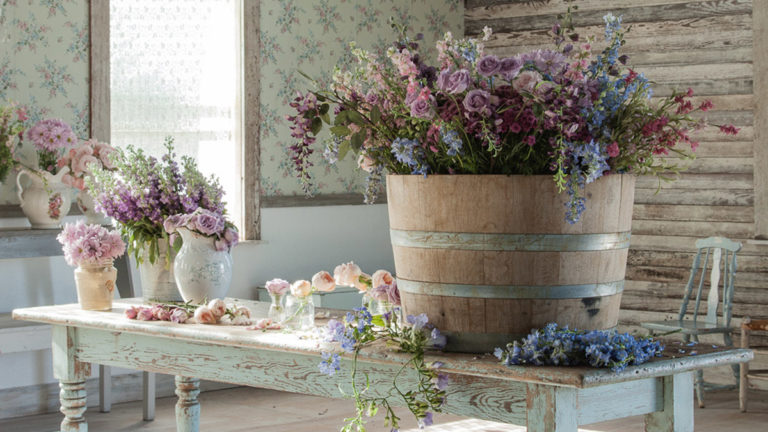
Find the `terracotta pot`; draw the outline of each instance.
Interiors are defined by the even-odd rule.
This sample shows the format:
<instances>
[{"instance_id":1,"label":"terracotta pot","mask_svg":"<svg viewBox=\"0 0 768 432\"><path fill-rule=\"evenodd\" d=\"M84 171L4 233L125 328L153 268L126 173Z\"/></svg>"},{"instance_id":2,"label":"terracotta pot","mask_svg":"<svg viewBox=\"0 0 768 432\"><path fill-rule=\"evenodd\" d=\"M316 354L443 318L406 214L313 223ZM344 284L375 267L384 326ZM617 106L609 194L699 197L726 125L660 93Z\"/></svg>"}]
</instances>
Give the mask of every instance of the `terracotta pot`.
<instances>
[{"instance_id":1,"label":"terracotta pot","mask_svg":"<svg viewBox=\"0 0 768 432\"><path fill-rule=\"evenodd\" d=\"M432 323L448 335L448 351L488 352L551 322L582 329L610 329L617 325L630 236L635 178L629 175L609 175L601 178L586 187L587 205L580 222L572 225L565 221L567 194L559 194L551 176L457 175L432 175L425 178L417 175L390 175L387 179L389 218L397 278L405 314L426 313Z\"/></svg>"}]
</instances>

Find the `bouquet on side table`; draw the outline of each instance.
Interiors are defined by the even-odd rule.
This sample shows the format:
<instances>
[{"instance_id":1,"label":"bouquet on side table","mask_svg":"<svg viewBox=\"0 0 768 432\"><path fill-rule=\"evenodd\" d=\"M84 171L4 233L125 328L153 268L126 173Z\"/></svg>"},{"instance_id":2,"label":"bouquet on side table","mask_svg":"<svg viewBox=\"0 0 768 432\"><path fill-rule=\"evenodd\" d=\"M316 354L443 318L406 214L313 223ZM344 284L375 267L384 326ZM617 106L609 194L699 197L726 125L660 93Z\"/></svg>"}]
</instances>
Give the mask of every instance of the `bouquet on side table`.
<instances>
[{"instance_id":1,"label":"bouquet on side table","mask_svg":"<svg viewBox=\"0 0 768 432\"><path fill-rule=\"evenodd\" d=\"M65 259L68 264L76 268L75 273L75 278L79 303L82 309L93 310L110 310L112 306L112 300L117 275L117 271L113 265L113 261L125 252L125 244L121 238L119 233L98 225L88 224L80 221L74 224L66 224L57 239L62 245Z\"/></svg>"},{"instance_id":2,"label":"bouquet on side table","mask_svg":"<svg viewBox=\"0 0 768 432\"><path fill-rule=\"evenodd\" d=\"M18 159L16 164L22 168L17 177L18 195L22 209L29 220L33 228L58 228L60 221L69 211L71 202L70 189L62 180L63 176L67 174L68 168L58 166L58 160L67 150L77 145L77 138L69 125L58 119L46 119L38 122L26 132L27 139L33 144L37 157L37 168ZM21 179L25 174L29 177L30 182L26 187L22 187Z\"/></svg>"},{"instance_id":3,"label":"bouquet on side table","mask_svg":"<svg viewBox=\"0 0 768 432\"><path fill-rule=\"evenodd\" d=\"M24 123L27 119L26 113L23 109L10 105L11 106L0 107L0 183L4 182L11 170L16 167L18 163L15 153L16 149L20 147L23 136L24 128Z\"/></svg>"},{"instance_id":4,"label":"bouquet on side table","mask_svg":"<svg viewBox=\"0 0 768 432\"><path fill-rule=\"evenodd\" d=\"M94 137L67 151L57 162L58 168L69 167L69 172L62 177L62 182L78 190L77 204L89 223L104 223L104 217L95 211L93 197L88 193L85 179L92 175L92 170L96 168L112 171L116 168L110 157L116 150L107 143L98 142Z\"/></svg>"}]
</instances>

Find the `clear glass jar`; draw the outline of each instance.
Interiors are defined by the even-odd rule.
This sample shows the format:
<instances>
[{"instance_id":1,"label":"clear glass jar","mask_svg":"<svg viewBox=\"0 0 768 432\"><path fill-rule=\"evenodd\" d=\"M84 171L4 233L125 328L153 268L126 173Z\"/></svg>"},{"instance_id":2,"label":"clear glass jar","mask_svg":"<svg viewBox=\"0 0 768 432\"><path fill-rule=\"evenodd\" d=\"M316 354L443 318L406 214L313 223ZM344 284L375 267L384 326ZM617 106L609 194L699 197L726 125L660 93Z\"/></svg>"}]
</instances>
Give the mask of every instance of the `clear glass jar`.
<instances>
[{"instance_id":1,"label":"clear glass jar","mask_svg":"<svg viewBox=\"0 0 768 432\"><path fill-rule=\"evenodd\" d=\"M285 309L284 305L284 301L285 294L269 293L271 300L271 304L268 312L268 316L273 322L277 323L283 321Z\"/></svg>"},{"instance_id":2,"label":"clear glass jar","mask_svg":"<svg viewBox=\"0 0 768 432\"><path fill-rule=\"evenodd\" d=\"M283 327L289 330L294 330L305 331L314 328L315 308L311 295L303 297L297 297L287 294L283 321L282 319Z\"/></svg>"}]
</instances>

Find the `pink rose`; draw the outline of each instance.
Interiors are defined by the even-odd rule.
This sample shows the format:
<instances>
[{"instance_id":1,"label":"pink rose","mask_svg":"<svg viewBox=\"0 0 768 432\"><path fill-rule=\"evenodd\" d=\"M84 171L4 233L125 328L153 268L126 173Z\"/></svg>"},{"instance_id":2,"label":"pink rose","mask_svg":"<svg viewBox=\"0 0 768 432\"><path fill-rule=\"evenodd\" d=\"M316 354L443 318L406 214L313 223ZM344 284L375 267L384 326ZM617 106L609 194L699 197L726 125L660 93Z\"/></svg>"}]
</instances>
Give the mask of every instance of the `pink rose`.
<instances>
[{"instance_id":1,"label":"pink rose","mask_svg":"<svg viewBox=\"0 0 768 432\"><path fill-rule=\"evenodd\" d=\"M368 291L371 286L371 276L365 273L361 273L357 280L355 281L354 286L358 291L362 293Z\"/></svg>"},{"instance_id":2,"label":"pink rose","mask_svg":"<svg viewBox=\"0 0 768 432\"><path fill-rule=\"evenodd\" d=\"M268 292L272 294L280 295L284 295L290 288L290 284L288 281L281 279L277 278L266 282L265 286Z\"/></svg>"},{"instance_id":3,"label":"pink rose","mask_svg":"<svg viewBox=\"0 0 768 432\"><path fill-rule=\"evenodd\" d=\"M291 285L290 290L292 294L296 297L301 298L308 296L312 291L312 285L309 281L305 280L298 280Z\"/></svg>"},{"instance_id":4,"label":"pink rose","mask_svg":"<svg viewBox=\"0 0 768 432\"><path fill-rule=\"evenodd\" d=\"M202 324L216 324L217 320L212 311L206 306L201 306L196 309L194 313L194 317L196 322Z\"/></svg>"},{"instance_id":5,"label":"pink rose","mask_svg":"<svg viewBox=\"0 0 768 432\"><path fill-rule=\"evenodd\" d=\"M139 308L135 306L131 306L131 307L125 310L125 316L130 319L136 319L138 315L139 309Z\"/></svg>"},{"instance_id":6,"label":"pink rose","mask_svg":"<svg viewBox=\"0 0 768 432\"><path fill-rule=\"evenodd\" d=\"M335 267L334 272L334 278L337 285L349 286L350 287L356 286L356 284L362 272L359 266L351 262L345 264L341 264Z\"/></svg>"},{"instance_id":7,"label":"pink rose","mask_svg":"<svg viewBox=\"0 0 768 432\"><path fill-rule=\"evenodd\" d=\"M388 285L386 286L393 285L394 279L390 272L383 270L377 270L372 276L372 287L377 288L383 285Z\"/></svg>"},{"instance_id":8,"label":"pink rose","mask_svg":"<svg viewBox=\"0 0 768 432\"><path fill-rule=\"evenodd\" d=\"M521 72L513 82L513 87L516 91L520 92L524 91L529 93L533 92L538 82L541 81L542 77L538 72L532 71L525 71Z\"/></svg>"},{"instance_id":9,"label":"pink rose","mask_svg":"<svg viewBox=\"0 0 768 432\"><path fill-rule=\"evenodd\" d=\"M226 305L224 301L220 299L214 299L209 302L207 306L211 311L217 320L224 316L226 312Z\"/></svg>"},{"instance_id":10,"label":"pink rose","mask_svg":"<svg viewBox=\"0 0 768 432\"><path fill-rule=\"evenodd\" d=\"M366 155L361 153L358 159L358 166L363 170L369 173L373 171L375 164L375 163L370 157Z\"/></svg>"},{"instance_id":11,"label":"pink rose","mask_svg":"<svg viewBox=\"0 0 768 432\"><path fill-rule=\"evenodd\" d=\"M336 285L333 276L331 276L329 272L325 271L321 271L312 276L312 286L317 290L323 292L330 292L334 290Z\"/></svg>"}]
</instances>

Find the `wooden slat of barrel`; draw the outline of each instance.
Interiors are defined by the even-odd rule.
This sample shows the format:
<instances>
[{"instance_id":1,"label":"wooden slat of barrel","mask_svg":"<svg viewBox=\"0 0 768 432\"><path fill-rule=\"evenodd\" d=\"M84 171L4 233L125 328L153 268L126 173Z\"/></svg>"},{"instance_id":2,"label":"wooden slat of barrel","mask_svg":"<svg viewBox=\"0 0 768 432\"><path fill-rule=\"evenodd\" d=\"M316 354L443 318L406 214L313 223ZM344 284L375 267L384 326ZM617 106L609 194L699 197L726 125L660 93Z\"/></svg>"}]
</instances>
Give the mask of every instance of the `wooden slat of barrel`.
<instances>
[{"instance_id":1,"label":"wooden slat of barrel","mask_svg":"<svg viewBox=\"0 0 768 432\"><path fill-rule=\"evenodd\" d=\"M566 194L558 194L551 176L388 176L388 202L397 277L400 282L405 313L426 313L437 327L449 334L449 349L457 351L488 351L549 322L589 329L602 329L616 327L625 270L634 190L634 176L614 175L601 178L587 187L587 208L578 224L570 225L564 219ZM476 297L490 293L495 296L524 296L539 292L538 288L568 296L572 287L576 298L494 298ZM603 290L603 295L588 294L591 288L583 284L620 287L613 292ZM563 252L551 247L559 242L566 245L565 249L578 249L591 244L592 250ZM451 295L425 295L420 285L434 293L451 291ZM484 286L475 290L466 285Z\"/></svg>"}]
</instances>

